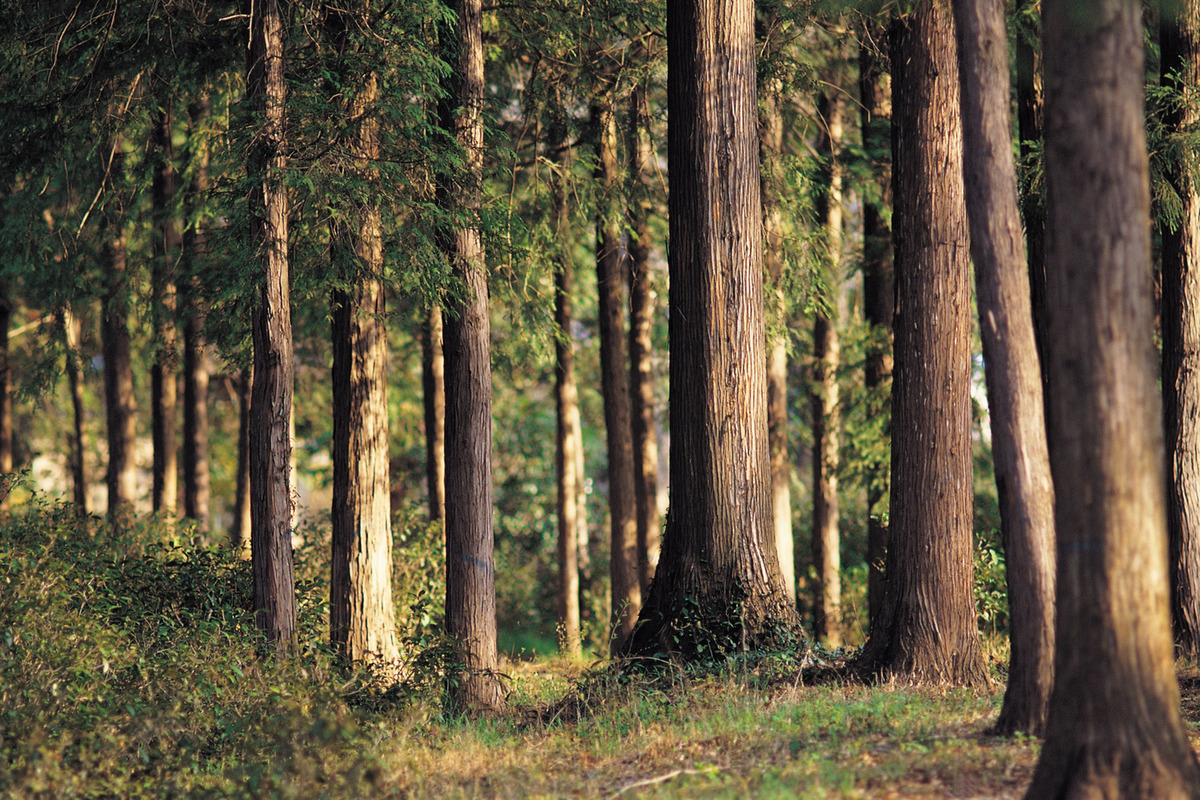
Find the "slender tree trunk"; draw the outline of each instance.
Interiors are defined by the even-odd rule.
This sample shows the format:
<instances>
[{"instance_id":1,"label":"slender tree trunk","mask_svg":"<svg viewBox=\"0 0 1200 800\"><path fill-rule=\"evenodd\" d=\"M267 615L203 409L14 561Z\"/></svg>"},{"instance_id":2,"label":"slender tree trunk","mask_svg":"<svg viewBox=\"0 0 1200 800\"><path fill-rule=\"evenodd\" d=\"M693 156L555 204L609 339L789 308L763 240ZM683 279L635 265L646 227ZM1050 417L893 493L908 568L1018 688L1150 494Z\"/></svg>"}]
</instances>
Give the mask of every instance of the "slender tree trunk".
<instances>
[{"instance_id":1,"label":"slender tree trunk","mask_svg":"<svg viewBox=\"0 0 1200 800\"><path fill-rule=\"evenodd\" d=\"M962 99L965 185L992 433L992 445L1006 559L1011 624L1009 678L996 730L1005 736L1021 731L1038 736L1043 731L1053 679L1054 627L1054 497L1046 438L1040 367L1037 354L1011 140L1009 65L1004 0L955 0Z\"/></svg>"},{"instance_id":2,"label":"slender tree trunk","mask_svg":"<svg viewBox=\"0 0 1200 800\"><path fill-rule=\"evenodd\" d=\"M890 33L893 90L894 238L896 256L897 304L892 419L891 534L887 556L887 581L880 615L859 658L859 669L866 674L913 683L987 686L988 680L978 633L973 593L969 319L970 309L967 218L964 205L957 60L953 24L947 0L924 0L909 14L894 21Z\"/></svg>"},{"instance_id":3,"label":"slender tree trunk","mask_svg":"<svg viewBox=\"0 0 1200 800\"><path fill-rule=\"evenodd\" d=\"M254 182L250 197L251 237L261 259L263 272L253 321L254 375L249 425L249 458L252 528L252 552L256 622L281 655L288 655L295 640L297 619L292 556L292 409L294 374L288 259L288 195L285 183L286 154L283 24L278 0L265 0L252 6L246 99L260 121L247 169Z\"/></svg>"},{"instance_id":4,"label":"slender tree trunk","mask_svg":"<svg viewBox=\"0 0 1200 800\"><path fill-rule=\"evenodd\" d=\"M445 365L443 351L443 313L439 306L434 305L427 310L423 326L422 341L423 394L426 454L426 475L430 521L444 521L446 512L445 479L445 415L446 411L445 384Z\"/></svg>"},{"instance_id":5,"label":"slender tree trunk","mask_svg":"<svg viewBox=\"0 0 1200 800\"><path fill-rule=\"evenodd\" d=\"M865 383L874 409L886 415L890 393L892 369L891 333L894 308L894 295L891 238L887 209L891 202L890 125L891 108L881 56L875 50L875 43L882 43L886 37L884 29L869 22L859 56L859 79L862 139L865 152L874 165L877 184L864 191L863 214L864 245L863 254L863 275L864 313L871 335L865 359ZM869 626L873 629L882 606L888 536L888 528L883 519L889 477L887 461L880 459L869 464L867 483L868 532L867 538Z\"/></svg>"},{"instance_id":6,"label":"slender tree trunk","mask_svg":"<svg viewBox=\"0 0 1200 800\"><path fill-rule=\"evenodd\" d=\"M206 253L206 222L199 208L208 189L209 152L198 129L209 117L209 101L206 97L188 107L189 132L188 143L191 175L185 199L188 221L183 238L183 277L186 289L183 293L184 315L184 425L183 448L184 510L186 518L197 521L203 531L207 529L211 496L208 456L208 398L209 370L203 336L205 314L199 295L198 268Z\"/></svg>"},{"instance_id":7,"label":"slender tree trunk","mask_svg":"<svg viewBox=\"0 0 1200 800\"><path fill-rule=\"evenodd\" d=\"M69 305L64 305L61 314L61 322L67 349L66 358L66 365L72 402L73 422L70 462L73 496L73 502L80 517L87 516L87 483L85 461L83 375L81 363L80 344L82 333L80 320L74 315Z\"/></svg>"},{"instance_id":8,"label":"slender tree trunk","mask_svg":"<svg viewBox=\"0 0 1200 800\"><path fill-rule=\"evenodd\" d=\"M444 326L446 413L446 521L447 581L446 614L447 631L455 640L465 671L458 687L456 701L467 709L498 709L505 703L495 673L498 664L492 517L493 504L490 327L484 253L478 216L482 202L484 71L480 0L456 0L450 5L458 20L449 41L450 85L441 109L443 128L452 132L463 153L463 162L457 173L439 187L442 203L461 212L446 240L447 256L466 293L463 300L448 312Z\"/></svg>"},{"instance_id":9,"label":"slender tree trunk","mask_svg":"<svg viewBox=\"0 0 1200 800\"><path fill-rule=\"evenodd\" d=\"M237 396L239 417L237 451L236 482L233 516L232 543L239 556L244 559L251 559L252 519L251 510L249 433L251 413L253 374L251 366L241 370L236 378Z\"/></svg>"},{"instance_id":10,"label":"slender tree trunk","mask_svg":"<svg viewBox=\"0 0 1200 800\"><path fill-rule=\"evenodd\" d=\"M155 164L152 190L156 231L151 277L153 295L152 311L155 333L155 359L152 367L153 509L169 517L175 516L177 505L177 477L178 465L176 436L178 348L176 326L176 263L180 248L180 234L173 209L176 187L170 113L164 110L155 114L152 131L152 149Z\"/></svg>"},{"instance_id":11,"label":"slender tree trunk","mask_svg":"<svg viewBox=\"0 0 1200 800\"><path fill-rule=\"evenodd\" d=\"M627 652L635 653L674 652L693 658L757 647L795 634L800 622L784 586L775 546L767 420L766 339L761 251L762 227L757 133L754 10L751 0L668 0L668 55L669 171L673 181L670 196L670 353L671 502L658 571Z\"/></svg>"},{"instance_id":12,"label":"slender tree trunk","mask_svg":"<svg viewBox=\"0 0 1200 800\"><path fill-rule=\"evenodd\" d=\"M658 456L654 390L652 333L656 314L655 297L649 266L650 243L649 218L652 211L652 166L653 152L649 129L650 113L646 84L644 80L635 87L630 105L630 164L631 194L628 207L630 233L629 274L630 296L630 324L629 343L630 359L632 442L634 456L638 575L641 594L647 592L659 558L660 518L657 493ZM650 59L644 48L640 53L643 60Z\"/></svg>"},{"instance_id":13,"label":"slender tree trunk","mask_svg":"<svg viewBox=\"0 0 1200 800\"><path fill-rule=\"evenodd\" d=\"M823 122L822 155L828 162L827 182L817 204L817 214L824 229L826 256L825 295L818 304L813 325L813 379L811 393L813 443L813 563L817 578L814 600L814 637L833 648L841 645L840 537L837 470L839 461L840 424L838 374L840 364L840 345L837 327L838 309L842 292L842 176L836 153L842 137L842 114L840 98L823 93L818 104L818 116Z\"/></svg>"},{"instance_id":14,"label":"slender tree trunk","mask_svg":"<svg viewBox=\"0 0 1200 800\"><path fill-rule=\"evenodd\" d=\"M11 490L11 474L13 470L13 434L11 388L12 381L9 354L9 331L12 307L7 284L0 284L0 511L8 508L8 497Z\"/></svg>"},{"instance_id":15,"label":"slender tree trunk","mask_svg":"<svg viewBox=\"0 0 1200 800\"><path fill-rule=\"evenodd\" d=\"M1154 308L1150 259L1148 166L1143 109L1144 78L1142 4L1131 0L1097 0L1086 7L1064 0L1043 0L1046 58L1046 175L1048 191L1047 275L1049 279L1051 404L1050 451L1055 488L1058 565L1055 680L1045 738L1027 797L1200 798L1200 771L1183 726L1172 648L1169 610L1163 428L1154 352Z\"/></svg>"},{"instance_id":16,"label":"slender tree trunk","mask_svg":"<svg viewBox=\"0 0 1200 800\"><path fill-rule=\"evenodd\" d=\"M1183 206L1177 226L1162 228L1162 367L1169 489L1167 507L1172 620L1177 651L1192 661L1200 657L1200 191L1187 163L1174 168L1171 180ZM1200 110L1196 105L1200 88L1200 2L1195 0L1162 5L1160 20L1163 83L1178 95L1178 101L1170 105L1163 121L1176 136L1194 130L1200 119Z\"/></svg>"}]
</instances>

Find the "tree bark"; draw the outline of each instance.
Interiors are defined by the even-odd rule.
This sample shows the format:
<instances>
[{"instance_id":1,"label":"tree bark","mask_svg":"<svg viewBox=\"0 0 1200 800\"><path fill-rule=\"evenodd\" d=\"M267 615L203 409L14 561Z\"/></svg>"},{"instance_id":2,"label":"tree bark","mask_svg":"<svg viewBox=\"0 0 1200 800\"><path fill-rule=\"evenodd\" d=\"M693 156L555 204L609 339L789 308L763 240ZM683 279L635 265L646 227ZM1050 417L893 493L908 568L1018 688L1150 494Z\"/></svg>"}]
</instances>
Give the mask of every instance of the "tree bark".
<instances>
[{"instance_id":1,"label":"tree bark","mask_svg":"<svg viewBox=\"0 0 1200 800\"><path fill-rule=\"evenodd\" d=\"M761 250L762 228L757 132L754 9L751 0L669 0L667 12L669 141L670 309L671 502L658 571L627 652L635 654L677 653L686 658L705 658L789 640L798 633L799 619L785 589L775 546L767 422L766 341Z\"/></svg>"},{"instance_id":2,"label":"tree bark","mask_svg":"<svg viewBox=\"0 0 1200 800\"><path fill-rule=\"evenodd\" d=\"M492 456L490 342L487 283L479 216L482 200L484 73L480 0L454 0L450 7L458 19L449 42L450 85L441 109L443 128L452 132L464 158L458 173L439 187L442 203L459 213L446 241L447 256L465 292L463 300L448 311L444 326L446 413L446 464L445 485L447 501L445 525L447 561L446 621L448 633L455 640L464 671L456 692L456 703L467 709L498 709L505 703L495 673L498 666L492 516L493 494L491 463Z\"/></svg>"},{"instance_id":3,"label":"tree bark","mask_svg":"<svg viewBox=\"0 0 1200 800\"><path fill-rule=\"evenodd\" d=\"M635 462L633 448L629 374L626 346L625 300L616 158L617 134L611 97L604 92L593 104L591 114L596 151L596 183L599 200L597 208L596 235L601 377L607 449L608 503L610 518L610 557L612 652L619 652L636 622L641 603L641 593L638 572Z\"/></svg>"},{"instance_id":4,"label":"tree bark","mask_svg":"<svg viewBox=\"0 0 1200 800\"><path fill-rule=\"evenodd\" d=\"M278 0L265 0L252 6L246 95L258 123L247 169L253 181L250 198L251 238L263 265L258 300L253 314L254 374L249 425L249 463L251 494L252 552L256 622L280 655L288 655L295 641L297 619L291 535L293 509L291 460L294 440L291 427L294 374L293 347L289 295L288 232L288 194L285 182L286 152L283 24Z\"/></svg>"},{"instance_id":5,"label":"tree bark","mask_svg":"<svg viewBox=\"0 0 1200 800\"><path fill-rule=\"evenodd\" d=\"M1046 57L1046 172L1048 192L1047 274L1049 279L1051 404L1050 451L1055 488L1058 556L1055 682L1044 743L1027 797L1200 798L1200 771L1183 727L1172 647L1169 613L1163 427L1154 353L1154 308L1150 259L1148 163L1144 125L1142 4L1131 0L1099 0L1085 7L1065 0L1043 0L1044 50Z\"/></svg>"},{"instance_id":6,"label":"tree bark","mask_svg":"<svg viewBox=\"0 0 1200 800\"><path fill-rule=\"evenodd\" d=\"M1162 226L1162 368L1169 488L1167 509L1172 620L1177 651L1190 660L1200 659L1200 193L1188 163L1174 165L1170 179L1183 207L1176 227ZM1188 0L1177 4L1163 3L1160 19L1163 84L1178 94L1178 101L1170 104L1163 120L1171 133L1179 136L1194 129L1200 118L1196 105L1200 83L1200 1Z\"/></svg>"},{"instance_id":7,"label":"tree bark","mask_svg":"<svg viewBox=\"0 0 1200 800\"><path fill-rule=\"evenodd\" d=\"M886 30L869 22L859 56L859 79L862 139L865 152L874 164L877 184L864 194L863 211L864 248L863 253L863 273L864 313L871 335L865 359L865 384L874 402L885 412L890 393L893 362L891 343L894 302L892 248L887 209L891 201L891 167L888 149L891 111L886 73L874 43L885 40ZM867 542L868 586L868 617L873 630L882 605L889 528L883 518L883 502L888 496L888 464L882 459L870 463L867 480L868 537Z\"/></svg>"},{"instance_id":8,"label":"tree bark","mask_svg":"<svg viewBox=\"0 0 1200 800\"><path fill-rule=\"evenodd\" d=\"M199 294L200 282L197 271L206 254L206 222L200 208L209 187L209 151L198 129L206 122L209 114L209 101L206 97L188 107L188 144L191 175L185 198L188 219L183 238L183 277L186 289L183 293L184 316L184 419L183 453L184 511L186 517L196 521L202 530L207 530L211 496L208 456L208 397L209 371L203 334L205 314Z\"/></svg>"},{"instance_id":9,"label":"tree bark","mask_svg":"<svg viewBox=\"0 0 1200 800\"><path fill-rule=\"evenodd\" d=\"M251 559L252 520L251 511L249 435L253 377L252 366L241 369L235 380L236 384L239 418L237 448L236 485L233 515L232 544L239 557L243 559Z\"/></svg>"},{"instance_id":10,"label":"tree bark","mask_svg":"<svg viewBox=\"0 0 1200 800\"><path fill-rule=\"evenodd\" d=\"M426 453L426 475L430 521L444 521L446 510L445 481L445 402L445 365L443 351L443 313L439 306L433 305L427 310L422 333L422 355L423 399Z\"/></svg>"},{"instance_id":11,"label":"tree bark","mask_svg":"<svg viewBox=\"0 0 1200 800\"><path fill-rule=\"evenodd\" d=\"M151 274L155 356L151 371L152 393L153 482L152 501L154 510L171 519L176 514L178 493L178 452L176 439L178 347L176 325L176 264L180 249L180 233L173 209L176 187L170 113L164 108L154 115L151 134L154 165L152 192L156 229Z\"/></svg>"},{"instance_id":12,"label":"tree bark","mask_svg":"<svg viewBox=\"0 0 1200 800\"><path fill-rule=\"evenodd\" d=\"M1031 301L1011 142L1009 67L1004 0L956 0L955 5L960 68L965 186L992 434L992 448L1000 507L1010 610L1010 654L1008 683L996 730L1003 736L1021 731L1040 736L1044 726L1053 679L1054 627L1054 496L1047 448L1040 366L1032 321Z\"/></svg>"},{"instance_id":13,"label":"tree bark","mask_svg":"<svg viewBox=\"0 0 1200 800\"><path fill-rule=\"evenodd\" d=\"M893 100L894 236L896 267L895 373L893 385L890 537L883 604L857 664L861 673L915 684L988 685L974 607L972 544L972 465L970 435L969 276L967 226L963 189L959 94L953 24L947 0L924 0L909 14L894 21L890 31Z\"/></svg>"},{"instance_id":14,"label":"tree bark","mask_svg":"<svg viewBox=\"0 0 1200 800\"><path fill-rule=\"evenodd\" d=\"M84 413L83 378L80 349L80 342L82 334L81 323L71 310L70 305L64 305L61 312L61 319L67 351L66 356L66 366L72 403L73 421L70 463L73 502L80 517L87 517L87 482L85 462Z\"/></svg>"}]
</instances>

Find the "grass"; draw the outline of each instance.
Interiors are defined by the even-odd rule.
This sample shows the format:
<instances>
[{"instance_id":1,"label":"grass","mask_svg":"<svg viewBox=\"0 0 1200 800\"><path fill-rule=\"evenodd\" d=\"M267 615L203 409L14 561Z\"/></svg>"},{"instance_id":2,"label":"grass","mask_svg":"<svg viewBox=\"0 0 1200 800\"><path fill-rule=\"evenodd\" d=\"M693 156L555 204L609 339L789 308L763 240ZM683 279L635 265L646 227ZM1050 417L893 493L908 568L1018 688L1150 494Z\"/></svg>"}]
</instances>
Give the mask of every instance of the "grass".
<instances>
[{"instance_id":1,"label":"grass","mask_svg":"<svg viewBox=\"0 0 1200 800\"><path fill-rule=\"evenodd\" d=\"M0 525L0 787L0 797L332 798L337 797L775 797L1020 797L1031 775L1039 744L1028 738L998 739L984 733L998 712L1000 694L831 683L805 685L794 653L688 672L665 670L653 675L543 656L505 663L510 708L500 716L474 719L448 715L442 702L441 659L437 638L410 643L409 681L383 692L365 675L347 675L334 668L322 644L320 586L303 584L303 655L283 664L263 657L246 609L250 586L249 568L224 554L147 544L162 534L151 526L114 536L95 520L81 525L66 506L43 505ZM1200 676L1184 674L1185 703L1194 740L1200 740Z\"/></svg>"}]
</instances>

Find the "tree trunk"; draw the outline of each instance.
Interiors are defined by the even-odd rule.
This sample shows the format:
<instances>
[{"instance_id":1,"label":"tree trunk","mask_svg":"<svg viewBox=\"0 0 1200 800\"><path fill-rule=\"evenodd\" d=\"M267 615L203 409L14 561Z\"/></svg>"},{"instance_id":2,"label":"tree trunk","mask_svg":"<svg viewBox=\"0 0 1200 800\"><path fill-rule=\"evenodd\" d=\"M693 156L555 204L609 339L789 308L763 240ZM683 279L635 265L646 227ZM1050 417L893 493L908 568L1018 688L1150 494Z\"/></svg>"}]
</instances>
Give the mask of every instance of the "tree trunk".
<instances>
[{"instance_id":1,"label":"tree trunk","mask_svg":"<svg viewBox=\"0 0 1200 800\"><path fill-rule=\"evenodd\" d=\"M877 184L864 191L863 214L864 245L863 254L864 315L870 328L870 338L865 361L865 384L874 407L886 414L891 387L892 363L891 339L894 305L892 250L887 208L891 204L890 123L891 111L886 73L872 41L882 43L886 37L884 29L869 23L859 57L860 74L859 79L862 139L864 150L874 165ZM869 621L872 631L882 606L889 526L883 521L889 476L887 462L879 458L869 465L867 479L868 536L867 543Z\"/></svg>"},{"instance_id":2,"label":"tree trunk","mask_svg":"<svg viewBox=\"0 0 1200 800\"><path fill-rule=\"evenodd\" d=\"M893 90L894 238L896 265L895 375L893 385L890 537L883 604L858 663L861 673L912 683L987 686L988 680L977 628L973 591L972 528L972 466L970 432L969 276L967 226L963 195L959 93L953 22L947 0L924 0L908 15L894 20L890 33Z\"/></svg>"},{"instance_id":3,"label":"tree trunk","mask_svg":"<svg viewBox=\"0 0 1200 800\"><path fill-rule=\"evenodd\" d=\"M239 557L245 559L251 559L251 534L252 528L250 478L249 434L253 376L252 367L246 367L241 370L236 378L237 395L239 418L237 448L237 471L233 517L232 544Z\"/></svg>"},{"instance_id":4,"label":"tree trunk","mask_svg":"<svg viewBox=\"0 0 1200 800\"><path fill-rule=\"evenodd\" d=\"M72 402L73 422L70 462L73 496L73 502L80 517L87 517L87 483L85 461L83 375L81 362L80 343L82 333L80 320L73 314L69 305L64 305L61 314L61 319L67 351L66 356L66 365Z\"/></svg>"},{"instance_id":5,"label":"tree trunk","mask_svg":"<svg viewBox=\"0 0 1200 800\"><path fill-rule=\"evenodd\" d=\"M8 508L8 498L12 487L13 457L13 433L11 387L12 381L9 354L9 331L12 307L7 284L0 285L0 511Z\"/></svg>"},{"instance_id":6,"label":"tree trunk","mask_svg":"<svg viewBox=\"0 0 1200 800\"><path fill-rule=\"evenodd\" d=\"M183 277L187 289L183 292L184 314L184 425L183 448L184 510L186 517L196 521L202 530L207 530L211 496L208 460L208 395L209 373L203 334L205 316L199 293L198 268L206 253L206 222L200 209L209 184L208 170L209 158L208 148L197 129L208 119L210 102L205 98L188 107L189 128L188 141L191 176L185 200L189 220L183 238Z\"/></svg>"},{"instance_id":7,"label":"tree trunk","mask_svg":"<svg viewBox=\"0 0 1200 800\"><path fill-rule=\"evenodd\" d=\"M423 396L426 452L426 473L429 513L430 521L444 521L446 510L445 481L445 402L445 365L443 351L443 313L439 306L433 305L427 310L422 333Z\"/></svg>"},{"instance_id":8,"label":"tree trunk","mask_svg":"<svg viewBox=\"0 0 1200 800\"><path fill-rule=\"evenodd\" d=\"M654 156L650 136L650 112L646 82L642 81L634 88L630 109L630 162L631 194L628 207L630 221L629 274L630 296L630 331L629 335L632 437L635 479L637 562L640 591L643 595L647 592L659 559L660 543L660 518L657 487L658 457L655 404L652 333L656 314L655 297L649 266L650 243L649 218L652 211L652 160ZM640 52L643 61L649 61L649 55L643 48Z\"/></svg>"},{"instance_id":9,"label":"tree trunk","mask_svg":"<svg viewBox=\"0 0 1200 800\"><path fill-rule=\"evenodd\" d=\"M446 414L446 536L447 570L446 622L449 635L455 640L465 672L457 686L456 702L466 709L498 709L505 703L495 673L498 664L492 517L493 493L491 464L492 460L490 342L487 283L479 215L482 201L484 73L480 0L456 0L450 5L458 20L449 41L450 85L441 109L443 128L452 132L464 158L459 170L439 187L442 203L461 212L446 240L447 256L466 293L463 300L448 311L444 326Z\"/></svg>"},{"instance_id":10,"label":"tree trunk","mask_svg":"<svg viewBox=\"0 0 1200 800\"><path fill-rule=\"evenodd\" d=\"M155 335L155 357L152 367L153 509L169 518L175 515L177 507L177 475L178 467L176 435L177 400L176 375L178 364L176 321L176 262L180 248L180 235L174 211L176 184L171 137L171 118L169 112L163 110L156 113L152 125L152 149L154 160L152 191L156 232L151 272L152 293L152 313Z\"/></svg>"},{"instance_id":11,"label":"tree trunk","mask_svg":"<svg viewBox=\"0 0 1200 800\"><path fill-rule=\"evenodd\" d=\"M278 0L265 0L252 6L246 100L261 120L250 155L248 171L253 180L250 200L252 244L262 259L262 277L253 321L254 375L249 426L249 465L251 490L252 550L256 623L282 656L289 654L295 639L297 622L291 535L293 506L291 461L293 444L291 423L294 377L288 258L288 196L285 180L286 161L283 26Z\"/></svg>"},{"instance_id":12,"label":"tree trunk","mask_svg":"<svg viewBox=\"0 0 1200 800\"><path fill-rule=\"evenodd\" d=\"M1046 55L1046 173L1048 192L1047 268L1050 312L1051 462L1055 486L1058 565L1055 681L1044 743L1027 797L1200 798L1200 771L1184 730L1173 656L1169 613L1163 427L1154 353L1154 308L1150 259L1148 165L1144 125L1142 4L1131 0L1095 0L1083 15L1077 2L1044 0L1044 51Z\"/></svg>"},{"instance_id":13,"label":"tree trunk","mask_svg":"<svg viewBox=\"0 0 1200 800\"><path fill-rule=\"evenodd\" d=\"M1011 642L1008 683L996 730L1004 736L1021 731L1037 736L1043 731L1053 678L1054 626L1054 497L1046 438L1040 367L1032 321L1030 293L1011 142L1009 67L1004 0L959 0L955 3L962 98L965 186L992 433L992 444L1007 570Z\"/></svg>"},{"instance_id":14,"label":"tree trunk","mask_svg":"<svg viewBox=\"0 0 1200 800\"><path fill-rule=\"evenodd\" d=\"M767 422L766 341L761 250L762 228L756 120L756 77L753 3L749 0L669 0L667 9L669 142L670 208L670 353L671 502L658 571L627 652L638 654L674 652L690 659L752 649L795 636L800 622L784 586L775 545Z\"/></svg>"},{"instance_id":15,"label":"tree trunk","mask_svg":"<svg viewBox=\"0 0 1200 800\"><path fill-rule=\"evenodd\" d=\"M610 555L612 652L619 652L636 622L641 603L641 593L638 572L635 462L633 448L629 372L626 347L625 301L616 156L617 133L611 97L603 93L593 104L591 114L596 150L596 184L599 195L596 228L600 362L607 449L608 503L610 518Z\"/></svg>"},{"instance_id":16,"label":"tree trunk","mask_svg":"<svg viewBox=\"0 0 1200 800\"><path fill-rule=\"evenodd\" d=\"M814 637L833 649L841 645L839 512L837 471L839 460L840 423L838 373L840 362L840 344L837 328L838 308L842 291L842 176L836 153L842 137L841 101L835 96L823 94L818 104L818 116L823 123L821 154L827 161L826 182L817 203L817 216L824 229L826 257L825 290L818 302L813 325L813 377L811 391L813 446L813 563L817 580L814 589Z\"/></svg>"},{"instance_id":17,"label":"tree trunk","mask_svg":"<svg viewBox=\"0 0 1200 800\"><path fill-rule=\"evenodd\" d=\"M1177 226L1162 228L1162 368L1169 488L1167 508L1172 621L1178 653L1193 661L1200 657L1200 193L1188 164L1178 164L1170 177L1182 205ZM1169 105L1164 121L1171 133L1179 136L1194 129L1200 118L1196 104L1200 81L1200 1L1188 0L1170 6L1164 2L1160 17L1163 84L1178 94L1178 101Z\"/></svg>"}]
</instances>

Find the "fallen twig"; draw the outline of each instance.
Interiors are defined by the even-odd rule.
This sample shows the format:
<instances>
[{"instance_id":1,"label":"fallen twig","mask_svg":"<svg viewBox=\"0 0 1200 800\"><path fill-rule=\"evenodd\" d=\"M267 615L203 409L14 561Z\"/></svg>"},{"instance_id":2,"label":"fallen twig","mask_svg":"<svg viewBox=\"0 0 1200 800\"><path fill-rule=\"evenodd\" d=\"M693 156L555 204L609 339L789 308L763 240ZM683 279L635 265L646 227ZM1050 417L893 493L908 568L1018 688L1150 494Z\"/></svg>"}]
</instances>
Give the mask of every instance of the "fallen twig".
<instances>
[{"instance_id":1,"label":"fallen twig","mask_svg":"<svg viewBox=\"0 0 1200 800\"><path fill-rule=\"evenodd\" d=\"M653 785L665 782L682 775L694 775L705 774L712 770L704 770L686 769L680 768L659 776L635 781L624 786L614 793L608 796L605 800L613 800L628 791L634 789Z\"/></svg>"}]
</instances>

